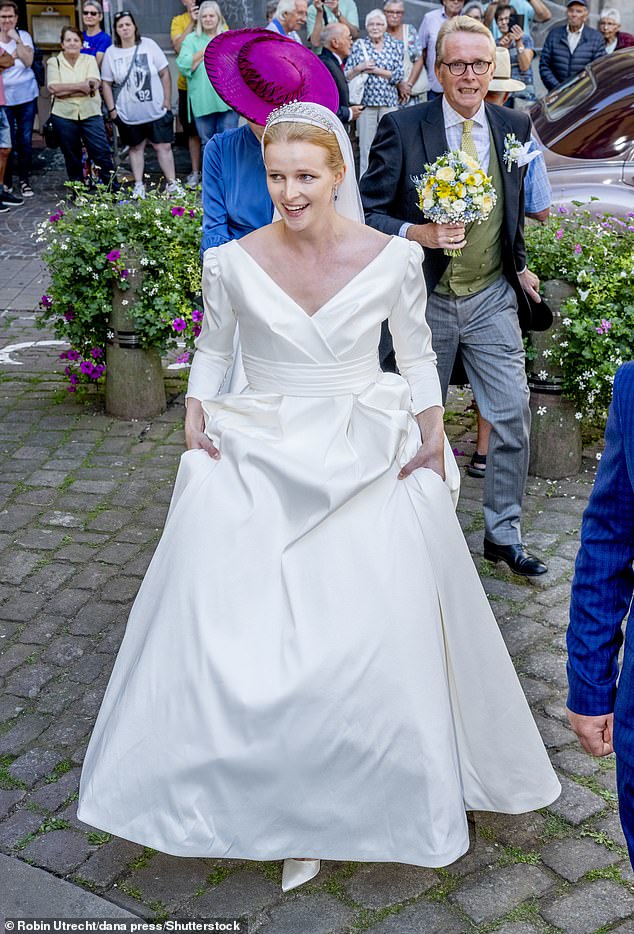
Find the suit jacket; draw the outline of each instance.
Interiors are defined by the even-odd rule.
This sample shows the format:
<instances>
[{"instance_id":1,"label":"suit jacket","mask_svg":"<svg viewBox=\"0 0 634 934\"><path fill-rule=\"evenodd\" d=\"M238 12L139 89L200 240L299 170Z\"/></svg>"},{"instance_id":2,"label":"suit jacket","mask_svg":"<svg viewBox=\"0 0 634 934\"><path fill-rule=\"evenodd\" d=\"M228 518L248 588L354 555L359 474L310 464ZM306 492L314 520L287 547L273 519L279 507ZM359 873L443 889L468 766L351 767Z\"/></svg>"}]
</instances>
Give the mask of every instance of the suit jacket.
<instances>
[{"instance_id":1,"label":"suit jacket","mask_svg":"<svg viewBox=\"0 0 634 934\"><path fill-rule=\"evenodd\" d=\"M339 94L339 105L336 114L342 123L346 124L350 122L349 86L344 74L343 70L336 56L328 48L323 48L319 56L324 65L328 68L337 86Z\"/></svg>"},{"instance_id":2,"label":"suit jacket","mask_svg":"<svg viewBox=\"0 0 634 934\"><path fill-rule=\"evenodd\" d=\"M569 709L582 715L601 715L615 711L614 741L616 753L634 765L634 636L630 631L626 637L621 676L617 686L619 649L623 641L623 622L628 612L634 591L634 416L634 361L619 368L614 383L614 392L606 429L606 443L591 496L583 518L580 549L577 557L571 597L570 620L567 636L568 651Z\"/></svg>"},{"instance_id":3,"label":"suit jacket","mask_svg":"<svg viewBox=\"0 0 634 934\"><path fill-rule=\"evenodd\" d=\"M539 66L540 76L546 88L550 90L582 71L590 62L606 54L605 49L605 43L601 33L587 25L584 26L581 37L575 51L571 55L567 40L567 29L566 24L553 27L547 34L540 57Z\"/></svg>"},{"instance_id":4,"label":"suit jacket","mask_svg":"<svg viewBox=\"0 0 634 934\"><path fill-rule=\"evenodd\" d=\"M388 234L397 235L404 221L419 224L429 223L418 207L418 199L412 177L422 174L425 164L430 163L448 150L441 97L431 102L413 106L388 114L381 120L370 153L368 170L359 182L367 224ZM503 176L504 192L504 217L502 250L504 274L516 292L520 322L524 331L538 324L542 329L545 323L534 321L530 303L520 285L517 272L527 266L523 231L524 221L524 183L525 167L519 168L515 164L508 173L503 160L505 136L511 132L524 143L530 139L530 120L527 115L508 108L485 104L486 113ZM449 262L441 249L425 249L423 268L429 292L435 288ZM534 305L535 317L540 313L539 305Z\"/></svg>"}]
</instances>

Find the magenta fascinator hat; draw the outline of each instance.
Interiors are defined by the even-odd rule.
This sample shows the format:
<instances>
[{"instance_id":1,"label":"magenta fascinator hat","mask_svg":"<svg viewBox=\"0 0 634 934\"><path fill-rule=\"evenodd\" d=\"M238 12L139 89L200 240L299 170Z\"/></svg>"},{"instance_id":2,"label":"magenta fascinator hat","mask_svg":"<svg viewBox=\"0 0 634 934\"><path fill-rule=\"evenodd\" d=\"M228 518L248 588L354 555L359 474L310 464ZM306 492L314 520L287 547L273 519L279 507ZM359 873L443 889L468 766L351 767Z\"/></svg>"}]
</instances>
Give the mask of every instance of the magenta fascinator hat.
<instances>
[{"instance_id":1,"label":"magenta fascinator hat","mask_svg":"<svg viewBox=\"0 0 634 934\"><path fill-rule=\"evenodd\" d=\"M222 33L208 43L204 57L206 72L216 92L230 107L252 122L263 126L271 111L291 101L311 102L321 104L336 113L339 102L339 94L333 77L317 55L296 41L264 29L246 28Z\"/></svg>"}]
</instances>

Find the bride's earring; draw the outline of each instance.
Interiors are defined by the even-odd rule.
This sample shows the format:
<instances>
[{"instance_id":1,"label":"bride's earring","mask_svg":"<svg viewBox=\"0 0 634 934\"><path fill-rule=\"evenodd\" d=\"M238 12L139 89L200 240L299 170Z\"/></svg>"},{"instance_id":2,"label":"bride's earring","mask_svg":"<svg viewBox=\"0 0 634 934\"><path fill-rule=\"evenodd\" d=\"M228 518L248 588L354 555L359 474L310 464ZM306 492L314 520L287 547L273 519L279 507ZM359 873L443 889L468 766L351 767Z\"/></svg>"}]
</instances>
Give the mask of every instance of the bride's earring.
<instances>
[{"instance_id":1,"label":"bride's earring","mask_svg":"<svg viewBox=\"0 0 634 934\"><path fill-rule=\"evenodd\" d=\"M338 187L334 187L333 190L333 201L336 202L338 198Z\"/></svg>"}]
</instances>

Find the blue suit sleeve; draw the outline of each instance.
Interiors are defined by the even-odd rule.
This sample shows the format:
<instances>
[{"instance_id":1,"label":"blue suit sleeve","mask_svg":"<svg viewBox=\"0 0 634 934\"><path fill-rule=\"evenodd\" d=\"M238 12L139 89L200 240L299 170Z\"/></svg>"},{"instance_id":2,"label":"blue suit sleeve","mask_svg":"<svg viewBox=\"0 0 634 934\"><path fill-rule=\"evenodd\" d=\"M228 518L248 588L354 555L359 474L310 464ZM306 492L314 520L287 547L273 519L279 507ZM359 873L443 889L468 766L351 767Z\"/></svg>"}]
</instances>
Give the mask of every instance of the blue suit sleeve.
<instances>
[{"instance_id":1,"label":"blue suit sleeve","mask_svg":"<svg viewBox=\"0 0 634 934\"><path fill-rule=\"evenodd\" d=\"M613 711L618 673L618 653L623 640L622 626L632 599L634 584L634 491L626 457L626 444L632 445L634 385L634 363L619 370L614 385L614 393L606 430L606 444L588 506L583 517L580 550L577 557L571 597L570 620L567 636L568 653L569 709L583 715L602 715Z\"/></svg>"},{"instance_id":2,"label":"blue suit sleeve","mask_svg":"<svg viewBox=\"0 0 634 934\"><path fill-rule=\"evenodd\" d=\"M203 229L201 247L201 256L208 248L220 246L231 239L228 227L228 218L224 185L223 165L220 136L211 139L205 147L203 159L202 192L203 214Z\"/></svg>"},{"instance_id":3,"label":"blue suit sleeve","mask_svg":"<svg viewBox=\"0 0 634 934\"><path fill-rule=\"evenodd\" d=\"M542 81L548 91L557 86L559 82L552 70L553 48L553 35L552 30L546 37L540 57L539 66L539 73Z\"/></svg>"}]
</instances>

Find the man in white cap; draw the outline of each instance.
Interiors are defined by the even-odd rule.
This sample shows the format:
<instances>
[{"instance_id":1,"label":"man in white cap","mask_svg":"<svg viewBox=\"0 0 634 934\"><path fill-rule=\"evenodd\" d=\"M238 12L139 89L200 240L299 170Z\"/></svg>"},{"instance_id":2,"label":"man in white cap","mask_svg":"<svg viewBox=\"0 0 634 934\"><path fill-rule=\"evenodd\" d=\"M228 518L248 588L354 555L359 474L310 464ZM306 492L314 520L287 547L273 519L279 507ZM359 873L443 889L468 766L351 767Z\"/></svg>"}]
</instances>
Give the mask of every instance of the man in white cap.
<instances>
[{"instance_id":1,"label":"man in white cap","mask_svg":"<svg viewBox=\"0 0 634 934\"><path fill-rule=\"evenodd\" d=\"M587 25L587 21L589 13L587 0L568 0L566 5L567 21L565 25L554 26L547 34L540 59L539 72L544 85L549 91L585 69L588 64L606 54L605 43L601 33Z\"/></svg>"}]
</instances>

